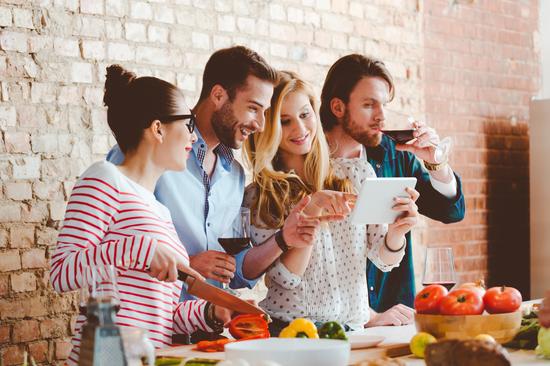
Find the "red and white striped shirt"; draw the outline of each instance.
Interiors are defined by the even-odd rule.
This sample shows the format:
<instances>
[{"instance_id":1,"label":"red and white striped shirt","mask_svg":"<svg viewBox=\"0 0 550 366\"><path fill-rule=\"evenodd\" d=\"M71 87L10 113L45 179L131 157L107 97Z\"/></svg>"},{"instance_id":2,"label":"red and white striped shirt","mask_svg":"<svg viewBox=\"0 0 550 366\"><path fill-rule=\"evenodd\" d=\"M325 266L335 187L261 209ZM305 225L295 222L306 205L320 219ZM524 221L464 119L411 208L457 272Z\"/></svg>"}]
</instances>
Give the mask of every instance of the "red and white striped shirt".
<instances>
[{"instance_id":1,"label":"red and white striped shirt","mask_svg":"<svg viewBox=\"0 0 550 366\"><path fill-rule=\"evenodd\" d=\"M179 253L188 261L188 255L175 230L168 209L155 199L154 194L122 174L117 167L108 162L97 162L87 169L76 184L69 200L64 221L51 262L50 281L57 292L73 291L80 288L82 281L82 267L91 265L114 264L117 269L117 281L120 298L120 309L116 316L118 325L137 327L147 330L156 348L170 346L173 333L191 333L197 330L213 331L205 322L205 300L179 301L182 285L181 280L171 283L159 281L145 272L158 245L167 245ZM68 360L68 364L77 364L82 326L87 319L80 314L76 321L75 334L72 340L73 348Z\"/></svg>"}]
</instances>

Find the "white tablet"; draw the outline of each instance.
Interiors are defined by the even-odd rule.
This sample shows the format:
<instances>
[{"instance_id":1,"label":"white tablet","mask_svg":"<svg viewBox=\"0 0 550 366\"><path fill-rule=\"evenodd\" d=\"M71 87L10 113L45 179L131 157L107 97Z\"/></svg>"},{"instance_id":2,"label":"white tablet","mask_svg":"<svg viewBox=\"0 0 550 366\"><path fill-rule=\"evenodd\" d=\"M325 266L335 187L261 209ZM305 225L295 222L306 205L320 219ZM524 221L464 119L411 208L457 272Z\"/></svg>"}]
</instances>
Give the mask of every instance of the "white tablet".
<instances>
[{"instance_id":1,"label":"white tablet","mask_svg":"<svg viewBox=\"0 0 550 366\"><path fill-rule=\"evenodd\" d=\"M418 179L411 177L404 178L401 177L397 178L367 178L363 184L354 209L351 215L351 221L355 224L391 224L401 213L391 209L396 204L392 201L394 197L409 197L405 190L406 187L414 188Z\"/></svg>"}]
</instances>

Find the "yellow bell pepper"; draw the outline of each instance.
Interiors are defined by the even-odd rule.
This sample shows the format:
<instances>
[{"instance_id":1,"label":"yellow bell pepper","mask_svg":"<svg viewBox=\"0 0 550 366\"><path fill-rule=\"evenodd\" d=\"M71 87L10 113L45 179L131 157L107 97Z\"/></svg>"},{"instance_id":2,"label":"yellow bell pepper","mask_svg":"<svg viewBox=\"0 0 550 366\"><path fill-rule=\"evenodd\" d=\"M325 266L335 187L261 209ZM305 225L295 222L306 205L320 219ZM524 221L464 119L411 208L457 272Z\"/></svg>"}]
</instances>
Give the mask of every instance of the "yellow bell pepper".
<instances>
[{"instance_id":1,"label":"yellow bell pepper","mask_svg":"<svg viewBox=\"0 0 550 366\"><path fill-rule=\"evenodd\" d=\"M290 324L281 331L279 335L280 338L319 338L316 326L313 322L307 319L302 318L298 318L293 320Z\"/></svg>"}]
</instances>

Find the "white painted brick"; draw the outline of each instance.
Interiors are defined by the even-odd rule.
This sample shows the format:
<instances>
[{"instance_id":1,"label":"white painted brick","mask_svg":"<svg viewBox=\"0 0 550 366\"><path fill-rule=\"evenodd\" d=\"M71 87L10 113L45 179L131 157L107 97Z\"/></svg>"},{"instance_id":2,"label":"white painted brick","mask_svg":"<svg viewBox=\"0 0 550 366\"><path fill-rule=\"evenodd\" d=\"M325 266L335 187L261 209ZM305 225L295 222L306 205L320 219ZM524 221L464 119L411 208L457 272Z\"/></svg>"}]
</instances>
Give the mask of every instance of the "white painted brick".
<instances>
[{"instance_id":1,"label":"white painted brick","mask_svg":"<svg viewBox=\"0 0 550 366\"><path fill-rule=\"evenodd\" d=\"M337 32L349 33L353 32L353 22L345 16L336 14L324 13L322 16L322 25L324 29Z\"/></svg>"},{"instance_id":2,"label":"white painted brick","mask_svg":"<svg viewBox=\"0 0 550 366\"><path fill-rule=\"evenodd\" d=\"M344 50L348 48L348 41L347 36L346 34L338 33L334 33L336 34L332 34L332 48L337 49Z\"/></svg>"},{"instance_id":3,"label":"white painted brick","mask_svg":"<svg viewBox=\"0 0 550 366\"><path fill-rule=\"evenodd\" d=\"M271 23L269 29L270 27L270 37L278 40L290 42L294 41L296 34L295 28L291 26L284 24L277 24Z\"/></svg>"},{"instance_id":4,"label":"white painted brick","mask_svg":"<svg viewBox=\"0 0 550 366\"><path fill-rule=\"evenodd\" d=\"M126 2L122 0L107 0L106 3L106 15L110 16L121 17L125 16L127 12L127 9Z\"/></svg>"},{"instance_id":5,"label":"white painted brick","mask_svg":"<svg viewBox=\"0 0 550 366\"><path fill-rule=\"evenodd\" d=\"M13 179L36 179L40 178L40 170L41 162L40 157L26 157L19 159L10 159L13 171Z\"/></svg>"},{"instance_id":6,"label":"white painted brick","mask_svg":"<svg viewBox=\"0 0 550 366\"><path fill-rule=\"evenodd\" d=\"M235 30L235 17L232 15L221 15L217 17L218 21L218 30L224 32L234 32Z\"/></svg>"},{"instance_id":7,"label":"white painted brick","mask_svg":"<svg viewBox=\"0 0 550 366\"><path fill-rule=\"evenodd\" d=\"M146 24L126 22L124 26L125 30L125 38L128 40L136 42L146 42L147 40Z\"/></svg>"},{"instance_id":8,"label":"white painted brick","mask_svg":"<svg viewBox=\"0 0 550 366\"><path fill-rule=\"evenodd\" d=\"M62 134L57 137L58 143L58 151L63 154L67 155L71 153L73 146L77 140L78 139L74 136L66 134Z\"/></svg>"},{"instance_id":9,"label":"white painted brick","mask_svg":"<svg viewBox=\"0 0 550 366\"><path fill-rule=\"evenodd\" d=\"M252 13L259 14L258 5L262 3L260 2L252 2L248 0L235 0L233 1L234 13L236 14L248 16Z\"/></svg>"},{"instance_id":10,"label":"white painted brick","mask_svg":"<svg viewBox=\"0 0 550 366\"><path fill-rule=\"evenodd\" d=\"M31 9L15 8L13 10L13 21L15 26L18 27L30 29L34 29L35 28L33 22L33 13Z\"/></svg>"},{"instance_id":11,"label":"white painted brick","mask_svg":"<svg viewBox=\"0 0 550 366\"><path fill-rule=\"evenodd\" d=\"M36 202L31 205L27 205L23 204L21 210L21 218L24 222L29 223L44 223L48 220L49 214L47 204L44 202Z\"/></svg>"},{"instance_id":12,"label":"white painted brick","mask_svg":"<svg viewBox=\"0 0 550 366\"><path fill-rule=\"evenodd\" d=\"M53 47L53 42L52 37L51 37L47 35L34 35L30 37L29 38L29 52L36 53L37 53L44 50L51 50Z\"/></svg>"},{"instance_id":13,"label":"white painted brick","mask_svg":"<svg viewBox=\"0 0 550 366\"><path fill-rule=\"evenodd\" d=\"M174 15L175 9L162 5L160 6L156 6L154 12L154 20L158 22L170 24L174 24L175 22L175 17Z\"/></svg>"},{"instance_id":14,"label":"white painted brick","mask_svg":"<svg viewBox=\"0 0 550 366\"><path fill-rule=\"evenodd\" d=\"M136 61L140 63L144 63L163 66L170 66L176 60L172 60L170 51L166 49L156 48L155 47L139 46L136 50Z\"/></svg>"},{"instance_id":15,"label":"white painted brick","mask_svg":"<svg viewBox=\"0 0 550 366\"><path fill-rule=\"evenodd\" d=\"M28 77L32 78L36 78L39 72L39 68L34 59L30 57L26 57L24 61L24 70L25 70Z\"/></svg>"},{"instance_id":16,"label":"white painted brick","mask_svg":"<svg viewBox=\"0 0 550 366\"><path fill-rule=\"evenodd\" d=\"M286 15L285 8L280 4L273 4L273 3L269 5L269 9L270 19L274 20L285 21L286 21Z\"/></svg>"},{"instance_id":17,"label":"white painted brick","mask_svg":"<svg viewBox=\"0 0 550 366\"><path fill-rule=\"evenodd\" d=\"M70 39L58 37L54 39L54 49L55 53L61 56L74 57L80 57L80 50L78 40L74 39Z\"/></svg>"},{"instance_id":18,"label":"white painted brick","mask_svg":"<svg viewBox=\"0 0 550 366\"><path fill-rule=\"evenodd\" d=\"M263 19L257 19L256 30L257 35L264 36L268 36L269 34L269 23L267 20Z\"/></svg>"},{"instance_id":19,"label":"white painted brick","mask_svg":"<svg viewBox=\"0 0 550 366\"><path fill-rule=\"evenodd\" d=\"M8 127L14 127L16 124L16 110L14 106L5 106L0 105L0 129L4 130Z\"/></svg>"},{"instance_id":20,"label":"white painted brick","mask_svg":"<svg viewBox=\"0 0 550 366\"><path fill-rule=\"evenodd\" d=\"M296 61L301 61L305 60L307 54L306 49L302 46L291 46L289 50L289 58Z\"/></svg>"},{"instance_id":21,"label":"white painted brick","mask_svg":"<svg viewBox=\"0 0 550 366\"><path fill-rule=\"evenodd\" d=\"M150 25L149 24L148 31L148 38L149 42L154 43L167 43L168 41L169 32L169 28L160 26Z\"/></svg>"},{"instance_id":22,"label":"white painted brick","mask_svg":"<svg viewBox=\"0 0 550 366\"><path fill-rule=\"evenodd\" d=\"M6 151L9 153L26 153L30 151L30 144L29 137L28 133L22 132L6 132L4 135Z\"/></svg>"},{"instance_id":23,"label":"white painted brick","mask_svg":"<svg viewBox=\"0 0 550 366\"><path fill-rule=\"evenodd\" d=\"M270 48L270 54L273 56L277 57L286 58L287 56L287 48L285 45L277 43L271 43Z\"/></svg>"},{"instance_id":24,"label":"white painted brick","mask_svg":"<svg viewBox=\"0 0 550 366\"><path fill-rule=\"evenodd\" d=\"M153 17L153 11L151 5L145 2L135 2L131 4L131 11L130 13L132 18L136 19L140 19L151 20Z\"/></svg>"},{"instance_id":25,"label":"white painted brick","mask_svg":"<svg viewBox=\"0 0 550 366\"><path fill-rule=\"evenodd\" d=\"M292 22L293 23L300 23L300 24L304 22L304 13L302 9L291 7L290 6L287 10L288 16L288 21Z\"/></svg>"},{"instance_id":26,"label":"white painted brick","mask_svg":"<svg viewBox=\"0 0 550 366\"><path fill-rule=\"evenodd\" d=\"M8 235L6 230L0 230L0 248L4 248L7 246L8 240Z\"/></svg>"},{"instance_id":27,"label":"white painted brick","mask_svg":"<svg viewBox=\"0 0 550 366\"><path fill-rule=\"evenodd\" d=\"M315 3L315 8L323 10L330 10L331 6L331 0L316 0Z\"/></svg>"},{"instance_id":28,"label":"white painted brick","mask_svg":"<svg viewBox=\"0 0 550 366\"><path fill-rule=\"evenodd\" d=\"M2 208L0 211L0 222L20 222L21 220L21 209L20 204L14 203L7 203L3 202L2 204ZM7 253L3 253L2 255L7 255Z\"/></svg>"},{"instance_id":29,"label":"white painted brick","mask_svg":"<svg viewBox=\"0 0 550 366\"><path fill-rule=\"evenodd\" d=\"M9 100L9 93L8 84L5 82L1 82L0 85L0 96L1 94L0 100L4 102L10 101Z\"/></svg>"},{"instance_id":30,"label":"white painted brick","mask_svg":"<svg viewBox=\"0 0 550 366\"><path fill-rule=\"evenodd\" d=\"M95 108L91 110L91 120L92 130L97 133L100 133L105 131L105 126L107 126L106 111L102 108Z\"/></svg>"},{"instance_id":31,"label":"white painted brick","mask_svg":"<svg viewBox=\"0 0 550 366\"><path fill-rule=\"evenodd\" d=\"M311 25L315 27L316 28L320 28L321 24L321 18L319 14L319 13L312 11L307 11L309 12L305 12L304 20L306 25Z\"/></svg>"},{"instance_id":32,"label":"white painted brick","mask_svg":"<svg viewBox=\"0 0 550 366\"><path fill-rule=\"evenodd\" d=\"M92 65L88 63L74 62L71 66L71 78L72 82L83 83L91 83L93 80Z\"/></svg>"},{"instance_id":33,"label":"white painted brick","mask_svg":"<svg viewBox=\"0 0 550 366\"><path fill-rule=\"evenodd\" d=\"M45 134L40 134L32 135L31 138L32 151L35 153L54 153L58 151L58 139L56 134L49 133Z\"/></svg>"},{"instance_id":34,"label":"white painted brick","mask_svg":"<svg viewBox=\"0 0 550 366\"><path fill-rule=\"evenodd\" d=\"M0 7L0 26L6 27L10 27L12 24L12 16L11 9L6 7Z\"/></svg>"},{"instance_id":35,"label":"white painted brick","mask_svg":"<svg viewBox=\"0 0 550 366\"><path fill-rule=\"evenodd\" d=\"M103 41L87 40L82 40L81 46L82 48L82 54L84 58L89 59L97 59L101 60L105 58L105 45Z\"/></svg>"},{"instance_id":36,"label":"white painted brick","mask_svg":"<svg viewBox=\"0 0 550 366\"><path fill-rule=\"evenodd\" d=\"M77 33L84 36L97 38L101 37L105 35L105 22L102 18L87 16L82 16L78 18L77 25Z\"/></svg>"},{"instance_id":37,"label":"white painted brick","mask_svg":"<svg viewBox=\"0 0 550 366\"><path fill-rule=\"evenodd\" d=\"M56 221L63 220L65 213L66 206L66 202L62 201L54 201L49 204L49 209L50 219Z\"/></svg>"},{"instance_id":38,"label":"white painted brick","mask_svg":"<svg viewBox=\"0 0 550 366\"><path fill-rule=\"evenodd\" d=\"M215 0L214 7L215 10L219 12L230 12L232 9L232 1L228 0Z\"/></svg>"},{"instance_id":39,"label":"white painted brick","mask_svg":"<svg viewBox=\"0 0 550 366\"><path fill-rule=\"evenodd\" d=\"M187 73L178 73L177 76L177 80L176 85L183 90L194 92L196 91L196 80L195 76Z\"/></svg>"},{"instance_id":40,"label":"white painted brick","mask_svg":"<svg viewBox=\"0 0 550 366\"><path fill-rule=\"evenodd\" d=\"M232 42L230 37L213 34L213 48L216 49L226 48L231 46Z\"/></svg>"},{"instance_id":41,"label":"white painted brick","mask_svg":"<svg viewBox=\"0 0 550 366\"><path fill-rule=\"evenodd\" d=\"M94 135L92 141L92 152L95 154L99 154L106 155L109 151L111 147L111 146L109 142L109 136L107 135Z\"/></svg>"},{"instance_id":42,"label":"white painted brick","mask_svg":"<svg viewBox=\"0 0 550 366\"><path fill-rule=\"evenodd\" d=\"M105 31L108 36L109 39L112 40L118 39L122 39L123 29L123 28L122 24L120 20L116 19L117 20L107 20L105 23Z\"/></svg>"},{"instance_id":43,"label":"white painted brick","mask_svg":"<svg viewBox=\"0 0 550 366\"><path fill-rule=\"evenodd\" d=\"M196 8L203 9L207 9L211 7L210 1L200 0L193 0L193 6Z\"/></svg>"},{"instance_id":44,"label":"white painted brick","mask_svg":"<svg viewBox=\"0 0 550 366\"><path fill-rule=\"evenodd\" d=\"M28 37L25 33L20 33L7 31L3 31L0 35L0 46L3 50L8 51L27 52L28 48Z\"/></svg>"},{"instance_id":45,"label":"white painted brick","mask_svg":"<svg viewBox=\"0 0 550 366\"><path fill-rule=\"evenodd\" d=\"M129 61L134 60L135 56L135 51L132 47L125 43L109 43L108 48L108 58L113 60L120 61Z\"/></svg>"},{"instance_id":46,"label":"white painted brick","mask_svg":"<svg viewBox=\"0 0 550 366\"><path fill-rule=\"evenodd\" d=\"M84 95L83 96L86 104L90 106L102 106L103 104L103 100L104 92L103 88L95 87L86 87L84 91ZM106 69L102 68L100 72L100 73L104 73Z\"/></svg>"},{"instance_id":47,"label":"white painted brick","mask_svg":"<svg viewBox=\"0 0 550 366\"><path fill-rule=\"evenodd\" d=\"M42 83L33 82L31 85L31 101L34 103L51 103L55 101L56 97L56 88L54 84L46 83Z\"/></svg>"},{"instance_id":48,"label":"white painted brick","mask_svg":"<svg viewBox=\"0 0 550 366\"><path fill-rule=\"evenodd\" d=\"M359 2L352 1L349 5L349 14L354 17L363 18L363 9L364 11L362 4Z\"/></svg>"},{"instance_id":49,"label":"white painted brick","mask_svg":"<svg viewBox=\"0 0 550 366\"><path fill-rule=\"evenodd\" d=\"M195 48L203 49L207 50L210 49L210 39L209 35L205 33L193 32L192 33L192 46Z\"/></svg>"},{"instance_id":50,"label":"white painted brick","mask_svg":"<svg viewBox=\"0 0 550 366\"><path fill-rule=\"evenodd\" d=\"M64 192L60 183L56 181L45 181L37 180L33 182L33 190L36 197L41 200L64 199Z\"/></svg>"},{"instance_id":51,"label":"white painted brick","mask_svg":"<svg viewBox=\"0 0 550 366\"><path fill-rule=\"evenodd\" d=\"M6 193L7 198L18 201L32 199L32 187L30 183L26 182L13 182L9 183L6 183L5 187Z\"/></svg>"},{"instance_id":52,"label":"white painted brick","mask_svg":"<svg viewBox=\"0 0 550 366\"><path fill-rule=\"evenodd\" d=\"M237 20L237 27L239 31L244 33L251 34L255 34L256 32L255 20L251 18L241 17L240 16Z\"/></svg>"},{"instance_id":53,"label":"white painted brick","mask_svg":"<svg viewBox=\"0 0 550 366\"><path fill-rule=\"evenodd\" d=\"M361 53L363 53L364 49L364 43L362 38L358 37L350 36L348 40L348 48L351 50Z\"/></svg>"},{"instance_id":54,"label":"white painted brick","mask_svg":"<svg viewBox=\"0 0 550 366\"><path fill-rule=\"evenodd\" d=\"M80 12L86 14L103 14L104 3L103 0L80 0Z\"/></svg>"},{"instance_id":55,"label":"white painted brick","mask_svg":"<svg viewBox=\"0 0 550 366\"><path fill-rule=\"evenodd\" d=\"M302 0L302 5L309 7L313 7L315 4L315 0Z\"/></svg>"},{"instance_id":56,"label":"white painted brick","mask_svg":"<svg viewBox=\"0 0 550 366\"><path fill-rule=\"evenodd\" d=\"M63 86L59 88L58 104L62 105L79 105L81 100L79 90L77 86L70 85L68 86Z\"/></svg>"}]
</instances>

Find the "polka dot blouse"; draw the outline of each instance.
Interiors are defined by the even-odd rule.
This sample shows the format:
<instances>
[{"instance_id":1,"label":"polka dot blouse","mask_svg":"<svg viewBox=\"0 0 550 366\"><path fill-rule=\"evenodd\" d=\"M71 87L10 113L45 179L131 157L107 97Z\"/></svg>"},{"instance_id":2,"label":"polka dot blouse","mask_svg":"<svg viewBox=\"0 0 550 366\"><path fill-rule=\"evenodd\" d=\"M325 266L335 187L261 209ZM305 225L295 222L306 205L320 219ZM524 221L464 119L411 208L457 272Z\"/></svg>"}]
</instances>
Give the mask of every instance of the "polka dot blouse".
<instances>
[{"instance_id":1,"label":"polka dot blouse","mask_svg":"<svg viewBox=\"0 0 550 366\"><path fill-rule=\"evenodd\" d=\"M322 227L314 245L310 259L304 275L299 276L291 272L278 260L266 271L268 291L267 296L260 304L272 317L285 321L290 321L299 317L305 317L316 322L336 321L348 325L353 329L360 329L369 319L368 289L365 272L368 258L383 271L389 271L400 264L386 265L379 256L379 250L383 246L388 225L353 225L348 218L344 220L327 224ZM357 192L366 178L376 176L370 164L363 158L349 159L339 158L332 160L334 170L337 176L349 178ZM251 226L251 234L254 245L260 245L277 231ZM245 203L250 202L255 193L253 187L249 186L245 195Z\"/></svg>"}]
</instances>

